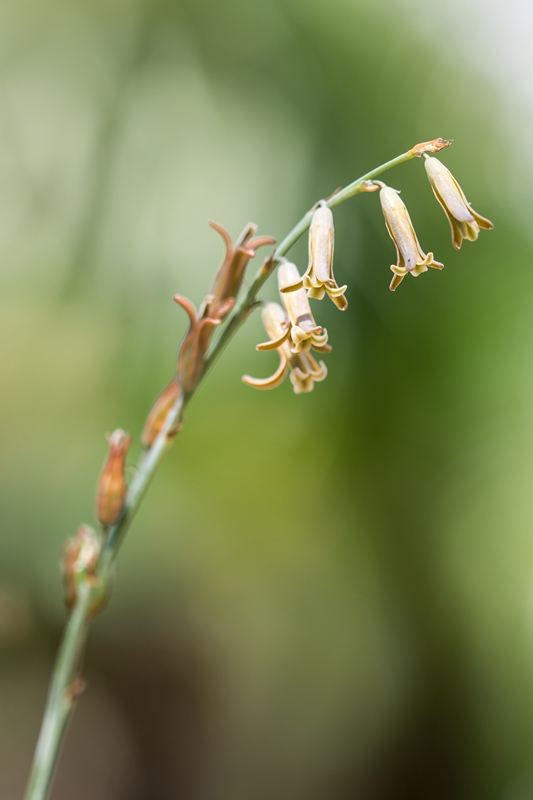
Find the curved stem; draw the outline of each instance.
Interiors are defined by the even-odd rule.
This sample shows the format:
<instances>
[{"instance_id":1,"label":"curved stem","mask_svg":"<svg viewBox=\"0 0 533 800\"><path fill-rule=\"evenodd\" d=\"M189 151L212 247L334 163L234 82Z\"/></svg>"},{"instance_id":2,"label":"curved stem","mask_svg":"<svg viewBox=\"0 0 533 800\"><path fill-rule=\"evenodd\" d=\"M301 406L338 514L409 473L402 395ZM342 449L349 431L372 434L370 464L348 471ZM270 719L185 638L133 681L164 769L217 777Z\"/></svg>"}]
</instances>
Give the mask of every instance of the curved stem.
<instances>
[{"instance_id":1,"label":"curved stem","mask_svg":"<svg viewBox=\"0 0 533 800\"><path fill-rule=\"evenodd\" d=\"M51 685L25 797L25 800L46 800L65 731L75 704L78 659L86 637L88 623L87 619L92 599L92 587L87 583L80 587L74 608L68 619L54 668ZM163 455L172 439L172 430L180 421L190 396L180 395L168 413L164 425L151 447L142 457L136 474L129 487L124 509L118 522L108 531L98 564L97 573L102 581L107 581L120 546ZM203 377L209 371L222 351L257 303L256 297L260 289L274 270L278 262L310 227L313 208L297 223L255 275L249 288L235 306L221 334L212 347L204 363ZM326 204L331 208L366 189L365 183L389 169L420 154L420 150L413 149L385 163L348 185L329 199Z\"/></svg>"}]
</instances>

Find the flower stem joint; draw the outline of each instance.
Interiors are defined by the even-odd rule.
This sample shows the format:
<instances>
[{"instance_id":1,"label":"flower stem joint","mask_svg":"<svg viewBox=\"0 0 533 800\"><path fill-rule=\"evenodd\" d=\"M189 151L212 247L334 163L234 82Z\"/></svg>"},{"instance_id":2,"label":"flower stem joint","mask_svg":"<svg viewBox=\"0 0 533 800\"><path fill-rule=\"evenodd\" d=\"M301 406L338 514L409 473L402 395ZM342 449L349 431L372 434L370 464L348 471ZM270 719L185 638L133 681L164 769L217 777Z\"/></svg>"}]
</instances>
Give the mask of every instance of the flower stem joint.
<instances>
[{"instance_id":1,"label":"flower stem joint","mask_svg":"<svg viewBox=\"0 0 533 800\"><path fill-rule=\"evenodd\" d=\"M125 473L125 461L132 437L121 429L117 429L108 437L109 453L100 476L97 489L97 518L104 528L114 525L119 519L123 510L126 498L127 488Z\"/></svg>"},{"instance_id":2,"label":"flower stem joint","mask_svg":"<svg viewBox=\"0 0 533 800\"><path fill-rule=\"evenodd\" d=\"M88 614L88 619L92 619L100 613L106 606L110 596L113 582L111 577L104 581L97 573L97 566L101 548L101 537L90 527L86 525L81 525L74 536L65 543L62 563L64 584L64 595L65 603L69 611L73 608L78 598L80 588L84 585L89 586L93 595Z\"/></svg>"}]
</instances>

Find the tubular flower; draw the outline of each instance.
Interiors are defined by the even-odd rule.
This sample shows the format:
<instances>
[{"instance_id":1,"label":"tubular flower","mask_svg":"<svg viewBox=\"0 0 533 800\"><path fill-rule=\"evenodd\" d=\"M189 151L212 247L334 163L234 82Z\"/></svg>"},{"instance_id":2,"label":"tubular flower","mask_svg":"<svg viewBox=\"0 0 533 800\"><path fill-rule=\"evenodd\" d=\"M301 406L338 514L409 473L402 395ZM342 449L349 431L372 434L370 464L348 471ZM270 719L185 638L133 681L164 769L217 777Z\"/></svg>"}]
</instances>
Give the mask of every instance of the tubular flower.
<instances>
[{"instance_id":1,"label":"tubular flower","mask_svg":"<svg viewBox=\"0 0 533 800\"><path fill-rule=\"evenodd\" d=\"M289 326L289 322L283 309L276 303L267 303L262 312L262 320L271 339L279 342L277 348L280 358L280 365L273 375L265 379L259 379L246 375L242 379L246 384L259 389L271 389L280 385L290 371L290 378L295 393L304 393L312 391L315 383L323 380L327 377L327 367L322 361L318 364L309 352L304 352L293 353L285 333Z\"/></svg>"},{"instance_id":2,"label":"tubular flower","mask_svg":"<svg viewBox=\"0 0 533 800\"><path fill-rule=\"evenodd\" d=\"M97 491L97 517L101 524L106 527L115 524L119 518L124 506L127 488L125 473L125 461L132 437L121 429L117 429L108 437L109 449L109 454L99 479Z\"/></svg>"},{"instance_id":3,"label":"tubular flower","mask_svg":"<svg viewBox=\"0 0 533 800\"><path fill-rule=\"evenodd\" d=\"M248 224L234 245L228 232L223 226L211 221L210 226L219 233L225 243L226 251L225 257L215 277L211 292L204 302L206 316L213 317L220 305L231 298L235 299L242 284L246 267L250 259L255 257L257 249L265 245L275 243L275 239L268 236L262 236L256 237L257 226L252 223ZM228 307L224 313L228 313ZM219 319L223 315L218 314Z\"/></svg>"},{"instance_id":4,"label":"tubular flower","mask_svg":"<svg viewBox=\"0 0 533 800\"><path fill-rule=\"evenodd\" d=\"M308 350L312 347L319 352L328 352L331 348L327 345L328 337L326 329L315 323L304 287L284 293L284 287L293 286L302 280L297 268L293 263L284 260L278 270L278 280L281 297L288 316L288 321L280 338L258 346L260 350L275 349L282 342L290 339L292 352L297 353Z\"/></svg>"},{"instance_id":5,"label":"tubular flower","mask_svg":"<svg viewBox=\"0 0 533 800\"><path fill-rule=\"evenodd\" d=\"M388 232L396 247L397 253L397 264L390 267L394 275L389 288L393 291L397 288L407 273L411 273L415 277L426 271L430 267L441 270L445 265L434 260L433 253L424 254L419 243L406 207L395 189L382 184L380 195L381 204Z\"/></svg>"},{"instance_id":6,"label":"tubular flower","mask_svg":"<svg viewBox=\"0 0 533 800\"><path fill-rule=\"evenodd\" d=\"M293 284L284 287L283 292L291 292L303 286L308 292L308 297L321 300L326 293L340 310L346 310L348 303L344 296L347 286L338 287L333 274L334 236L334 229L333 216L325 201L321 201L319 206L314 212L309 230L309 264L307 270L302 279Z\"/></svg>"},{"instance_id":7,"label":"tubular flower","mask_svg":"<svg viewBox=\"0 0 533 800\"><path fill-rule=\"evenodd\" d=\"M460 249L464 238L474 242L478 237L480 228L487 230L493 229L493 224L487 219L476 213L471 207L467 200L463 191L449 170L437 159L425 155L425 168L433 193L446 214L450 225L454 249Z\"/></svg>"}]
</instances>

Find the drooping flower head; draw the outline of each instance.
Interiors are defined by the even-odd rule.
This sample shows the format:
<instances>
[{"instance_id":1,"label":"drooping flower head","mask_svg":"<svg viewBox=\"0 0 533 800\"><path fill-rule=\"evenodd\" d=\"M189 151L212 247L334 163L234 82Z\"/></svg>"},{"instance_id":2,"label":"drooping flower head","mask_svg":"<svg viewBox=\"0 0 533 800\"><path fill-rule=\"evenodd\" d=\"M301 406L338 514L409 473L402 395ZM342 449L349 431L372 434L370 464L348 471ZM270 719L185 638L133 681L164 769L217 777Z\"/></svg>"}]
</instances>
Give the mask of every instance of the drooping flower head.
<instances>
[{"instance_id":1,"label":"drooping flower head","mask_svg":"<svg viewBox=\"0 0 533 800\"><path fill-rule=\"evenodd\" d=\"M285 287L297 284L301 279L298 269L292 262L284 261L278 269L278 283L282 301L288 316L290 327L289 334L291 342L291 349L294 354L311 348L323 352L327 352L331 349L327 346L328 336L326 329L321 326L317 325L313 317L306 292L303 287L286 293L284 291Z\"/></svg>"},{"instance_id":2,"label":"drooping flower head","mask_svg":"<svg viewBox=\"0 0 533 800\"><path fill-rule=\"evenodd\" d=\"M308 297L321 300L326 293L340 310L346 310L348 303L344 295L347 286L338 287L333 272L334 240L334 230L333 215L325 201L321 201L313 215L309 231L309 265L303 277L296 284L284 286L283 292L291 292L303 286L308 292Z\"/></svg>"},{"instance_id":3,"label":"drooping flower head","mask_svg":"<svg viewBox=\"0 0 533 800\"><path fill-rule=\"evenodd\" d=\"M246 384L259 389L270 389L275 388L281 384L289 372L295 394L313 391L314 383L324 380L327 375L327 367L322 361L318 363L308 351L292 352L286 333L289 326L289 321L282 307L276 303L267 303L262 312L262 319L266 330L272 341L279 341L277 348L280 358L280 365L273 375L265 379L259 379L246 375L242 379Z\"/></svg>"},{"instance_id":4,"label":"drooping flower head","mask_svg":"<svg viewBox=\"0 0 533 800\"><path fill-rule=\"evenodd\" d=\"M396 247L397 255L397 264L390 267L394 275L389 288L394 291L408 273L416 277L431 267L437 269L442 269L445 265L434 260L433 253L425 254L422 250L413 227L407 208L399 196L397 190L382 184L380 199L387 230Z\"/></svg>"},{"instance_id":5,"label":"drooping flower head","mask_svg":"<svg viewBox=\"0 0 533 800\"><path fill-rule=\"evenodd\" d=\"M468 202L463 191L450 171L436 158L425 155L425 168L433 193L446 214L450 225L454 249L460 249L464 238L474 242L478 237L480 229L490 230L494 227L491 222L474 211Z\"/></svg>"}]
</instances>

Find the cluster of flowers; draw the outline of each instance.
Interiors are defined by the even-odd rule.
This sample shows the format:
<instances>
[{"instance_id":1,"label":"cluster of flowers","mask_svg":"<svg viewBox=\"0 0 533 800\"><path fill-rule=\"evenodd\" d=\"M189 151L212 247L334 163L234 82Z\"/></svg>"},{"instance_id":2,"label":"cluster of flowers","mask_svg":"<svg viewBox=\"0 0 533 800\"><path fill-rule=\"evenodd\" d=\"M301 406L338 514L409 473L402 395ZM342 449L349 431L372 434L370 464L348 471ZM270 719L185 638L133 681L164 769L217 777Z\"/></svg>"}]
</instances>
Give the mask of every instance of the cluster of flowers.
<instances>
[{"instance_id":1,"label":"cluster of flowers","mask_svg":"<svg viewBox=\"0 0 533 800\"><path fill-rule=\"evenodd\" d=\"M333 215L326 201L321 200L313 212L309 232L309 264L303 277L294 264L274 254L265 260L262 269L268 275L278 264L278 281L281 304L270 302L263 305L262 318L270 340L256 346L259 351L277 350L280 357L279 367L271 377L259 379L244 375L243 382L260 389L276 388L289 374L295 393L311 392L315 383L326 379L327 369L323 361L317 362L310 350L323 354L331 350L326 329L315 322L308 299L322 300L326 294L340 311L347 310L346 285L338 287L333 274L334 236ZM178 401L191 395L201 380L212 335L234 306L243 283L246 267L258 248L276 242L271 236L256 236L257 228L252 224L247 226L234 245L227 230L215 223L209 223L223 238L226 252L211 289L197 312L191 301L177 294L173 299L189 314L190 326L180 348L175 378L166 386L157 398L147 418L141 439L144 449L149 450L165 426L169 413ZM117 428L108 438L109 452L97 485L97 517L102 529L99 534L85 524L79 528L75 537L68 541L64 555L65 598L69 609L74 605L81 583L89 583L97 589L90 615L94 616L103 608L109 596L110 584L100 586L97 571L98 559L106 533L119 522L124 512L127 493L125 464L132 436ZM367 181L360 189L371 192L380 190L380 199L387 229L396 247L397 263L390 268L394 274L389 288L394 291L407 274L417 276L431 268L442 269L443 264L434 260L433 253L425 254L421 248L406 207L396 190L379 181ZM464 239L475 241L481 229L492 229L492 223L473 211L456 179L439 160L428 155L427 150L435 152L449 144L440 139L414 147L411 153L424 156L426 171L435 196L445 212L451 227L453 246L459 250ZM168 442L179 429L172 427L165 435Z\"/></svg>"},{"instance_id":2,"label":"cluster of flowers","mask_svg":"<svg viewBox=\"0 0 533 800\"><path fill-rule=\"evenodd\" d=\"M345 311L348 305L345 295L346 285L338 287L333 274L334 236L333 215L326 202L322 200L314 212L309 231L309 265L302 278L296 266L284 259L278 271L279 292L283 307L277 303L266 303L261 316L271 341L256 346L259 351L278 349L280 364L274 374L267 379L257 379L245 374L242 381L258 389L269 389L277 387L289 372L295 393L311 392L315 383L324 380L327 375L327 368L323 361L317 363L310 350L325 353L331 350L326 329L316 324L307 298L321 299L327 294L339 309ZM387 230L396 247L397 263L389 268L394 273L389 287L393 292L408 273L415 277L431 268L442 269L444 265L434 259L433 253L424 253L420 245L408 211L396 190L379 181L369 181L364 187L366 191L380 190L380 200ZM481 229L492 229L492 223L473 210L467 200L463 191L449 170L436 158L424 153L426 173L435 196L445 212L451 228L453 247L460 249L463 239L475 242Z\"/></svg>"}]
</instances>

